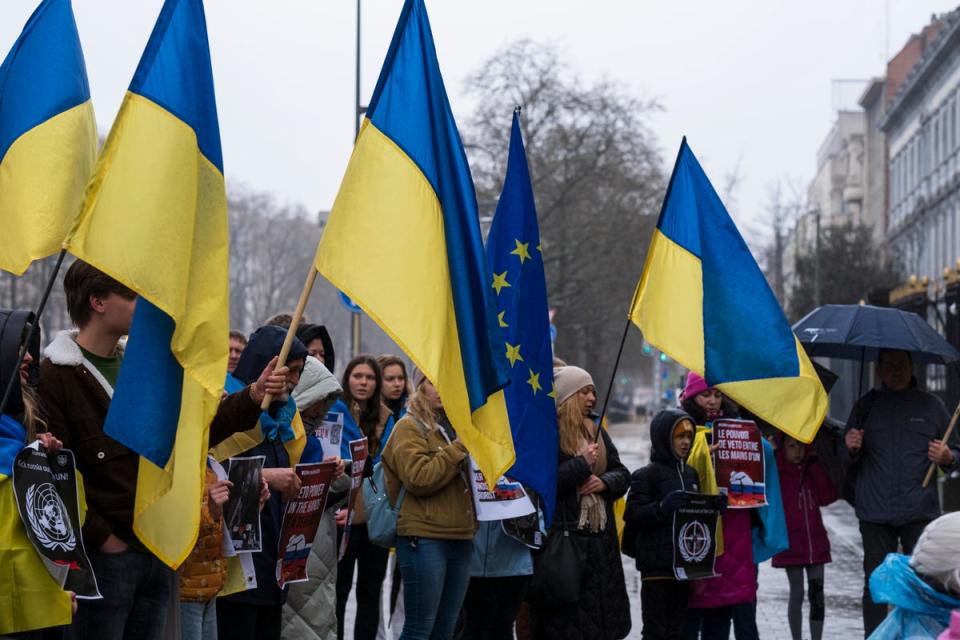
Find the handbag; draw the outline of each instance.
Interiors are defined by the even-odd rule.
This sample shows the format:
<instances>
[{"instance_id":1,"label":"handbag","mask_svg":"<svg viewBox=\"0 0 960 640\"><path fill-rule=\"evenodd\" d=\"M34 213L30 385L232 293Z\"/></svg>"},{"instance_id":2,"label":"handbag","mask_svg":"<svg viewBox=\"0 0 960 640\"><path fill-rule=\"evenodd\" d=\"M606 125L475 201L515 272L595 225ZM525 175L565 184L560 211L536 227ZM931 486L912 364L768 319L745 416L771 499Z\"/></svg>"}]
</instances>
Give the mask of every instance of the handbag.
<instances>
[{"instance_id":1,"label":"handbag","mask_svg":"<svg viewBox=\"0 0 960 640\"><path fill-rule=\"evenodd\" d=\"M580 597L582 576L586 557L582 538L568 528L565 521L561 520L559 529L549 533L542 551L534 556L534 572L530 587L532 598L540 604L552 606L577 603Z\"/></svg>"},{"instance_id":2,"label":"handbag","mask_svg":"<svg viewBox=\"0 0 960 640\"><path fill-rule=\"evenodd\" d=\"M370 541L382 547L391 548L396 546L397 527L398 517L406 491L405 487L401 487L395 506L390 503L382 460L374 466L373 475L363 481L361 490L365 510L367 531Z\"/></svg>"}]
</instances>

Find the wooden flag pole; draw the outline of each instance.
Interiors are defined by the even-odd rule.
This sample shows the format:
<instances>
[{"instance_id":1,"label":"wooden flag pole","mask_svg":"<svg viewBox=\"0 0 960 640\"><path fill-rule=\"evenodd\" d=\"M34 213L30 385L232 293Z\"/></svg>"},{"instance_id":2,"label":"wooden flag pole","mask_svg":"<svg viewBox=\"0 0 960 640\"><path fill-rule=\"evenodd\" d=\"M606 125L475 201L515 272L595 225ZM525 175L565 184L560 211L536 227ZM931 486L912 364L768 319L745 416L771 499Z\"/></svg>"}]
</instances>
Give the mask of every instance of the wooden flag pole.
<instances>
[{"instance_id":1,"label":"wooden flag pole","mask_svg":"<svg viewBox=\"0 0 960 640\"><path fill-rule=\"evenodd\" d=\"M943 438L943 442L947 443L953 431L960 416L960 402L954 412L948 427ZM922 485L923 489L927 487L932 479L937 467L937 463L931 463Z\"/></svg>"},{"instance_id":2,"label":"wooden flag pole","mask_svg":"<svg viewBox=\"0 0 960 640\"><path fill-rule=\"evenodd\" d=\"M298 302L280 352L278 357L277 368L285 366L292 342L295 336L318 273L315 266L311 266ZM268 409L273 400L272 394L266 394L261 404L261 409L265 411Z\"/></svg>"}]
</instances>

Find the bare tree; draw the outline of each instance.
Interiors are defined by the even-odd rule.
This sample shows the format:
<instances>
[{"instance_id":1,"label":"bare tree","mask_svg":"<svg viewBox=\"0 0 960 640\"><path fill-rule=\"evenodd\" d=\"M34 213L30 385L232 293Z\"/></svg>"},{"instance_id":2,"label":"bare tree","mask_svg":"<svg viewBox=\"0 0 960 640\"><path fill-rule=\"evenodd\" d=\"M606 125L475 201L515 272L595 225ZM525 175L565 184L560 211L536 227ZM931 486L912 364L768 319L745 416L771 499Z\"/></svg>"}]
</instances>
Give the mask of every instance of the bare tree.
<instances>
[{"instance_id":1,"label":"bare tree","mask_svg":"<svg viewBox=\"0 0 960 640\"><path fill-rule=\"evenodd\" d=\"M492 214L502 185L509 138L511 113L515 105L523 106L521 121L537 206L551 307L557 309L558 353L604 377L609 373L666 184L661 159L648 124L649 115L661 107L654 101L637 98L609 79L590 84L580 79L555 46L521 40L508 45L467 78L465 89L479 106L461 125L476 184L482 214Z\"/></svg>"}]
</instances>

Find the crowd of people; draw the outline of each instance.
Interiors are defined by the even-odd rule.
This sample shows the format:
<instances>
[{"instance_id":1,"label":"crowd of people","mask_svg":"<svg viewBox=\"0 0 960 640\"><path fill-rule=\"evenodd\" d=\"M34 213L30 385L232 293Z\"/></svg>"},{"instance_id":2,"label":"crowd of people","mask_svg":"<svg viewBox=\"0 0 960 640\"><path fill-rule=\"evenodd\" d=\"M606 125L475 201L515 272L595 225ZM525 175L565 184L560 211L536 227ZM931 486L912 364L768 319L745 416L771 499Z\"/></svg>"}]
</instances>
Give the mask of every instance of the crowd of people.
<instances>
[{"instance_id":1,"label":"crowd of people","mask_svg":"<svg viewBox=\"0 0 960 640\"><path fill-rule=\"evenodd\" d=\"M921 484L931 461L947 472L960 468L958 440L944 438L949 417L939 399L917 388L909 353L882 351L876 367L881 385L856 403L842 440L817 439L811 446L767 429L762 440L768 503L756 509L722 509L714 578L679 581L674 570L674 514L696 493L717 494L712 423L719 418L751 417L696 373L688 374L679 407L661 411L650 421L650 463L630 473L608 431L596 420L597 388L589 372L556 359L554 374L559 440L555 510L548 525L537 493L527 487L536 514L500 521L476 521L469 453L444 413L443 400L429 379L396 355L356 356L336 379L333 341L323 325L300 324L283 367L277 359L292 319L278 315L248 336L231 331L224 394L209 430L210 453L195 549L176 572L140 543L133 526L139 456L103 432L137 298L131 290L79 260L65 273L64 288L73 330L57 334L41 354L31 347L22 361L10 360L10 344L18 351L29 334L29 323L2 323L0 383L15 382L15 396L2 417L0 445L21 447L37 438L48 451L71 448L82 480L86 511L81 534L103 598L74 600L71 625L19 632L17 638L162 639L343 639L350 591L356 599L353 639L374 640L389 626L401 639L624 638L638 622L643 638L757 638L758 564L768 560L786 572L790 593L786 615L793 639L803 638L803 601L809 600L808 634L815 640L823 637L826 615L824 566L831 561L829 538L819 510L842 496L853 503L864 542L864 636L902 638L915 625L942 631L960 600L960 515L941 515L935 487ZM277 579L278 548L284 504L301 488L295 464L331 460L336 468L330 494L307 563L309 580L280 588ZM259 498L262 549L241 570L241 587L231 588L231 562L224 552L223 512L233 485L216 472L219 464L234 456L264 457ZM351 522L343 554L351 464L350 440L367 438L367 476L380 464L390 502L398 511L395 552L372 541L360 516ZM641 578L640 621L632 620L621 551L634 558ZM540 551L550 539L565 541L566 556ZM391 574L389 615L380 617L386 576ZM622 541L615 505L625 497ZM3 606L44 607L44 603L13 600ZM4 580L18 580L16 566L2 568ZM267 395L275 399L264 412L260 406ZM574 584L549 584L558 575Z\"/></svg>"}]
</instances>

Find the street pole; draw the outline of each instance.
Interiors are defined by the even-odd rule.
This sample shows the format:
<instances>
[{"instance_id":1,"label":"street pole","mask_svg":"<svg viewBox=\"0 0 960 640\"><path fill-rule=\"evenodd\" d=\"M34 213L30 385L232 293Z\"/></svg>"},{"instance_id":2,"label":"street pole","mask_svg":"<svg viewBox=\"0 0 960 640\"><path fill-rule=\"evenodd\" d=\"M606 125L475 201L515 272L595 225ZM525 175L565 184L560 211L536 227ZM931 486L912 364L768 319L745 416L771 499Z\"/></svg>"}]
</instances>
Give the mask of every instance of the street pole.
<instances>
[{"instance_id":1,"label":"street pole","mask_svg":"<svg viewBox=\"0 0 960 640\"><path fill-rule=\"evenodd\" d=\"M361 87L361 0L356 1L356 36L355 99L355 115L354 119L355 131L355 142L359 135L361 119L365 110L361 103L360 93ZM361 314L351 311L351 351L353 358L360 354L361 347Z\"/></svg>"},{"instance_id":2,"label":"street pole","mask_svg":"<svg viewBox=\"0 0 960 640\"><path fill-rule=\"evenodd\" d=\"M821 307L821 211L819 207L814 210L815 216L815 231L816 235L815 239L814 292L814 303L815 307Z\"/></svg>"}]
</instances>

